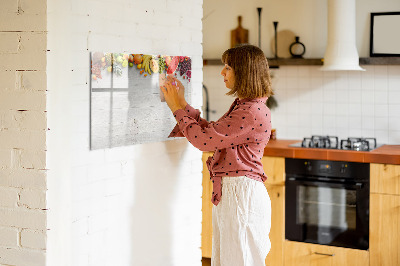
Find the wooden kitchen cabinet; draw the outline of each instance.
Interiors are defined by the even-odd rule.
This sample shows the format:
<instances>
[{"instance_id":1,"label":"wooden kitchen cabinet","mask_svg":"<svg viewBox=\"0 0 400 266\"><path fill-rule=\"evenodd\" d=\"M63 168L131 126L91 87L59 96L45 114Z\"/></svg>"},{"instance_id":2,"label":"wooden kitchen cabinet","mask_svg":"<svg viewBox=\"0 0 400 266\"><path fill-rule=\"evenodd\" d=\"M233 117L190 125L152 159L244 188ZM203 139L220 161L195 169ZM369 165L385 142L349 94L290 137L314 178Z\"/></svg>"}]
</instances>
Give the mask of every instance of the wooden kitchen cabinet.
<instances>
[{"instance_id":1,"label":"wooden kitchen cabinet","mask_svg":"<svg viewBox=\"0 0 400 266\"><path fill-rule=\"evenodd\" d=\"M284 249L285 256L284 263L285 266L352 266L365 266L369 265L369 255L368 251L353 249L329 246L312 244L299 242L289 241L286 240L284 244L285 248Z\"/></svg>"},{"instance_id":2,"label":"wooden kitchen cabinet","mask_svg":"<svg viewBox=\"0 0 400 266\"><path fill-rule=\"evenodd\" d=\"M212 252L212 207L213 205L211 201L212 191L212 183L210 180L210 175L206 163L208 157L214 154L211 152L204 152L202 156L203 166L203 179L202 184L203 188L202 197L202 228L201 241L202 257L211 258Z\"/></svg>"},{"instance_id":3,"label":"wooden kitchen cabinet","mask_svg":"<svg viewBox=\"0 0 400 266\"><path fill-rule=\"evenodd\" d=\"M378 164L370 164L371 170L370 175L371 183L370 206L370 266L383 266L400 265L400 183L400 165Z\"/></svg>"},{"instance_id":4,"label":"wooden kitchen cabinet","mask_svg":"<svg viewBox=\"0 0 400 266\"><path fill-rule=\"evenodd\" d=\"M271 200L272 210L272 216L270 238L272 247L266 259L266 266L274 266L283 265L283 261L284 225L284 182L285 178L284 171L284 165L285 159L282 157L263 157L262 161L264 168L264 170L268 178L265 184L266 187ZM211 201L212 189L212 184L210 181L210 176L206 164L208 157L212 156L213 152L203 152L203 183L202 206L202 257L210 258L212 254L212 205Z\"/></svg>"},{"instance_id":5,"label":"wooden kitchen cabinet","mask_svg":"<svg viewBox=\"0 0 400 266\"><path fill-rule=\"evenodd\" d=\"M400 165L382 164L378 164L370 163L370 189L371 193L378 193L396 195L400 195Z\"/></svg>"},{"instance_id":6,"label":"wooden kitchen cabinet","mask_svg":"<svg viewBox=\"0 0 400 266\"><path fill-rule=\"evenodd\" d=\"M266 259L266 266L272 266L283 265L284 236L285 234L285 187L284 188L285 180L285 158L281 157L277 157L263 156L262 161L264 171L268 177L265 183L271 202L271 230L269 235L271 243L271 249Z\"/></svg>"},{"instance_id":7,"label":"wooden kitchen cabinet","mask_svg":"<svg viewBox=\"0 0 400 266\"><path fill-rule=\"evenodd\" d=\"M268 254L266 258L266 266L272 266L283 265L283 254L284 246L285 224L284 220L285 214L284 212L285 208L285 204L284 200L285 196L285 190L284 186L271 185L265 184L271 201L271 228L269 236L271 243L271 249Z\"/></svg>"},{"instance_id":8,"label":"wooden kitchen cabinet","mask_svg":"<svg viewBox=\"0 0 400 266\"><path fill-rule=\"evenodd\" d=\"M261 161L262 162L264 171L268 178L265 182L265 184L274 185L285 185L285 158L281 157L264 156Z\"/></svg>"},{"instance_id":9,"label":"wooden kitchen cabinet","mask_svg":"<svg viewBox=\"0 0 400 266\"><path fill-rule=\"evenodd\" d=\"M394 266L400 265L400 196L396 195L391 195L377 194L373 193L370 197L370 256L371 266Z\"/></svg>"}]
</instances>

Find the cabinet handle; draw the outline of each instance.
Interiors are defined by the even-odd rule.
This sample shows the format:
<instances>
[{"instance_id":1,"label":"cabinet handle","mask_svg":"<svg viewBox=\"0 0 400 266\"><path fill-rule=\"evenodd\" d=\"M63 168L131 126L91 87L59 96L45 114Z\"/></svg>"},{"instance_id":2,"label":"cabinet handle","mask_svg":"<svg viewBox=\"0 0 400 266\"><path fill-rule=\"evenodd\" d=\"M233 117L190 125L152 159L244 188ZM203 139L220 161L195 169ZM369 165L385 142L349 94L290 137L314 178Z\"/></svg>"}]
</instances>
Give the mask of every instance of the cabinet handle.
<instances>
[{"instance_id":1,"label":"cabinet handle","mask_svg":"<svg viewBox=\"0 0 400 266\"><path fill-rule=\"evenodd\" d=\"M324 253L314 252L314 254L318 255L331 256L335 256L335 254L330 254Z\"/></svg>"}]
</instances>

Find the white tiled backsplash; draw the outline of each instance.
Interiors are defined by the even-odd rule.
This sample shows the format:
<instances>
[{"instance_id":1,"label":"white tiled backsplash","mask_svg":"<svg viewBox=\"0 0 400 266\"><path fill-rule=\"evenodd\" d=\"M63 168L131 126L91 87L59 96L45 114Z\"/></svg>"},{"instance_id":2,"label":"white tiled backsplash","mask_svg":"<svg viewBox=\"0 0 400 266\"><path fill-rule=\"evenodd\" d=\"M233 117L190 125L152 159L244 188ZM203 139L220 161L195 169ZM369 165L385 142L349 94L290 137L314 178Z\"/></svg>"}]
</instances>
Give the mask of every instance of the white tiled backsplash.
<instances>
[{"instance_id":1,"label":"white tiled backsplash","mask_svg":"<svg viewBox=\"0 0 400 266\"><path fill-rule=\"evenodd\" d=\"M314 135L335 135L340 139L350 137L376 137L379 144L400 144L400 66L376 65L364 65L365 71L342 71L324 72L319 70L320 66L282 66L278 69L270 69L273 76L273 86L278 104L278 108L272 110L272 127L277 129L277 137L283 139L300 139ZM218 111L210 116L210 120L216 120L226 111L233 99L224 95L226 89L219 74L221 67L204 67L204 84L210 89L210 109Z\"/></svg>"}]
</instances>

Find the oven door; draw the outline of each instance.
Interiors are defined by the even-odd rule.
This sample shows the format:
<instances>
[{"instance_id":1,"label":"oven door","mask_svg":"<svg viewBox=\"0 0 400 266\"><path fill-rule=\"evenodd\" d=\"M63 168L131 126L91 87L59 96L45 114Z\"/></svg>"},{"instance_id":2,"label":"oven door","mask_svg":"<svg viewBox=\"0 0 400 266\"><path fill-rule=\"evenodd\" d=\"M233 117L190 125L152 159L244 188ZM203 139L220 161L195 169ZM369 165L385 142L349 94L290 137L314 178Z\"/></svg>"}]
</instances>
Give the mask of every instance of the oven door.
<instances>
[{"instance_id":1,"label":"oven door","mask_svg":"<svg viewBox=\"0 0 400 266\"><path fill-rule=\"evenodd\" d=\"M323 181L317 179L312 181L304 178L286 176L286 203L285 212L286 218L285 229L286 239L296 241L352 248L367 250L369 245L369 187L368 183L354 183Z\"/></svg>"}]
</instances>

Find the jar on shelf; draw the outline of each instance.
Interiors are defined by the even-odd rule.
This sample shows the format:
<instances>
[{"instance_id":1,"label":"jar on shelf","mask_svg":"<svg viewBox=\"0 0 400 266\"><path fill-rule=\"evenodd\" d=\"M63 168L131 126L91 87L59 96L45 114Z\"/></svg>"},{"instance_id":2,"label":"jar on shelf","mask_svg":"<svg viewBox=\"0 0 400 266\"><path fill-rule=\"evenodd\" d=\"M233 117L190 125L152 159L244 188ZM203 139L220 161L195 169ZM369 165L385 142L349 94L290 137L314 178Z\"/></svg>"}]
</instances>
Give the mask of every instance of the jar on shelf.
<instances>
[{"instance_id":1,"label":"jar on shelf","mask_svg":"<svg viewBox=\"0 0 400 266\"><path fill-rule=\"evenodd\" d=\"M292 56L292 58L303 58L303 56L305 53L306 49L304 44L299 41L299 36L296 36L295 38L295 42L290 45L289 50L289 51Z\"/></svg>"}]
</instances>

